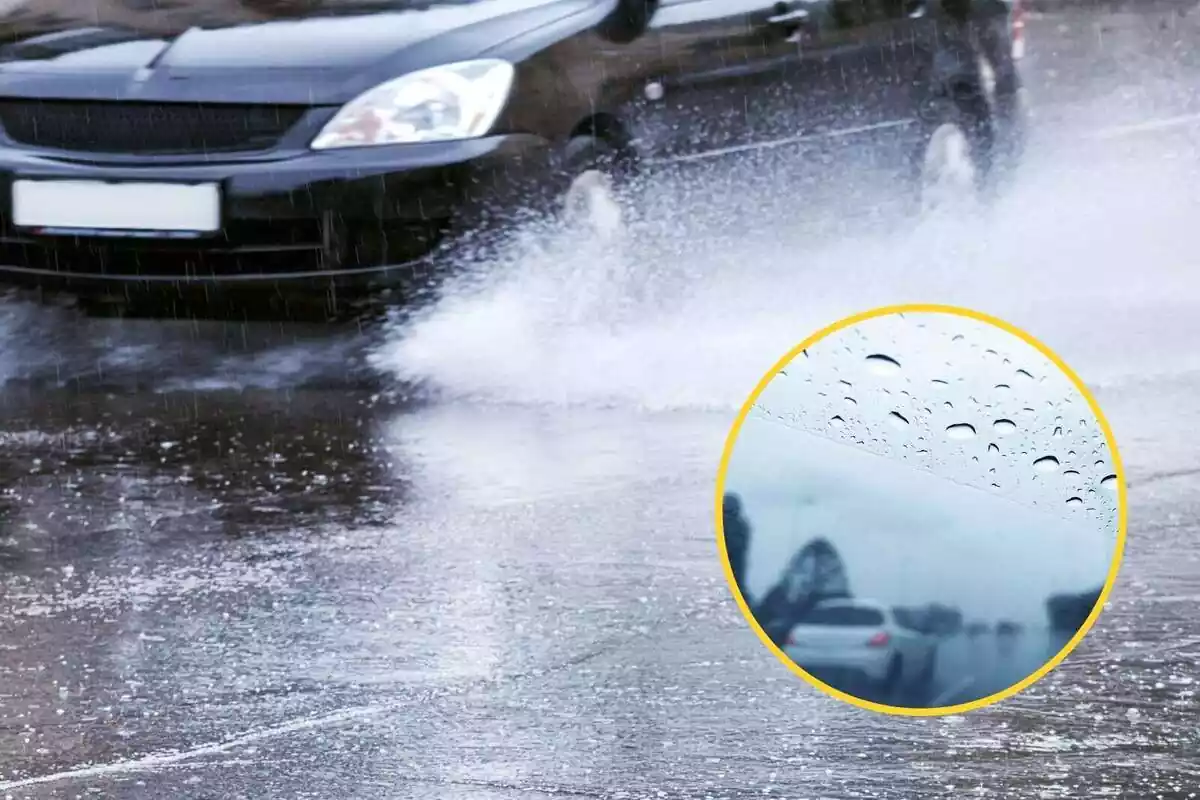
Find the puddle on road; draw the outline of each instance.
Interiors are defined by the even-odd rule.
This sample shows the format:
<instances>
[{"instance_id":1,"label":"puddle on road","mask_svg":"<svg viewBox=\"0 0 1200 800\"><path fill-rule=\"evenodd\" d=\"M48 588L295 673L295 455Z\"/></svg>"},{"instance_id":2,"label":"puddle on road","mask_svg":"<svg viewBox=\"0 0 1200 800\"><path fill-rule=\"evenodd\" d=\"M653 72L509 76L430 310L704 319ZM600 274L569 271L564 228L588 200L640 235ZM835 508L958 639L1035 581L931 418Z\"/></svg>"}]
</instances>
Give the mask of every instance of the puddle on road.
<instances>
[{"instance_id":1,"label":"puddle on road","mask_svg":"<svg viewBox=\"0 0 1200 800\"><path fill-rule=\"evenodd\" d=\"M180 320L123 320L86 318L70 310L43 307L10 298L0 303L0 338L6 345L0 357L0 385L69 386L155 391L217 391L235 389L284 389L318 385L360 386L370 373L364 358L370 340L357 327Z\"/></svg>"}]
</instances>

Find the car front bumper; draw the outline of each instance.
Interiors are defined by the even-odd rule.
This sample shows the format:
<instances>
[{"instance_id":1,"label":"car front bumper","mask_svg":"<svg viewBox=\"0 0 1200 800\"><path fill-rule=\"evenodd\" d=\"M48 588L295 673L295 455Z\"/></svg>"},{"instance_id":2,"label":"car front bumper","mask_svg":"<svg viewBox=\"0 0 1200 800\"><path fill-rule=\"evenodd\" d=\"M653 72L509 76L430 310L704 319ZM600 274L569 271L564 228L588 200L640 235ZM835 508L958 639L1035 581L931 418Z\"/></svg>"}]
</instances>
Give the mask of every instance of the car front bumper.
<instances>
[{"instance_id":1,"label":"car front bumper","mask_svg":"<svg viewBox=\"0 0 1200 800\"><path fill-rule=\"evenodd\" d=\"M531 193L555 176L554 148L538 136L513 134L464 141L318 152L304 151L257 158L231 158L198 162L196 158L85 159L81 157L0 148L0 283L74 292L134 290L136 286L281 287L313 289L390 287L424 275L434 254L495 211L508 212L529 203ZM221 228L216 233L180 239L143 236L58 234L13 226L12 185L16 179L219 184L221 199Z\"/></svg>"},{"instance_id":2,"label":"car front bumper","mask_svg":"<svg viewBox=\"0 0 1200 800\"><path fill-rule=\"evenodd\" d=\"M886 678L891 660L892 652L886 648L872 649L863 648L830 650L808 647L791 646L785 649L786 654L800 667L811 674L818 676L827 675L842 677L851 676L873 682L880 682Z\"/></svg>"}]
</instances>

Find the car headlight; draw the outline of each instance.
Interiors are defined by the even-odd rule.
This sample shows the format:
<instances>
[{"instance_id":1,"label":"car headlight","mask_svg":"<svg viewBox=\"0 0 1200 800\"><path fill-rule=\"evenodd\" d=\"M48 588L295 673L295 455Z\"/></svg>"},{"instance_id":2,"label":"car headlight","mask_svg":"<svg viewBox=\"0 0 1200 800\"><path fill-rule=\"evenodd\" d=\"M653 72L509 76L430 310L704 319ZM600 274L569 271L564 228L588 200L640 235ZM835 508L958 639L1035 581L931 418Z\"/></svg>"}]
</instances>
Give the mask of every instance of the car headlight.
<instances>
[{"instance_id":1,"label":"car headlight","mask_svg":"<svg viewBox=\"0 0 1200 800\"><path fill-rule=\"evenodd\" d=\"M310 145L313 149L322 150L355 147L468 139L485 135L495 123L506 103L514 80L514 67L508 62L491 58L444 65L413 72L374 87L343 106Z\"/></svg>"}]
</instances>

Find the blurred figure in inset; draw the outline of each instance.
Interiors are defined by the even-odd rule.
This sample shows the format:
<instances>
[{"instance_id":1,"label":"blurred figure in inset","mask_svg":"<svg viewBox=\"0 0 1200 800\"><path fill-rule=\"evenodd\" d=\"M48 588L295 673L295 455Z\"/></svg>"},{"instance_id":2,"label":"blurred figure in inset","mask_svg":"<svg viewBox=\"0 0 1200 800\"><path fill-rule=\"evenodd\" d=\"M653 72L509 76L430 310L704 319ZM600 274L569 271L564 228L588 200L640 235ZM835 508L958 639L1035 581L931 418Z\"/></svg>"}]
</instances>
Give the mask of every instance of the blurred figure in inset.
<instances>
[{"instance_id":1,"label":"blurred figure in inset","mask_svg":"<svg viewBox=\"0 0 1200 800\"><path fill-rule=\"evenodd\" d=\"M961 611L956 608L937 603L931 603L924 609L925 627L925 632L944 638L956 636L962 632L964 625Z\"/></svg>"},{"instance_id":2,"label":"blurred figure in inset","mask_svg":"<svg viewBox=\"0 0 1200 800\"><path fill-rule=\"evenodd\" d=\"M815 538L797 551L785 569L779 581L767 594L755 611L755 617L769 637L776 645L782 647L792 629L822 600L850 597L848 582L840 556L830 542L823 538Z\"/></svg>"},{"instance_id":3,"label":"blurred figure in inset","mask_svg":"<svg viewBox=\"0 0 1200 800\"><path fill-rule=\"evenodd\" d=\"M1102 589L1098 588L1091 591L1078 594L1064 594L1051 596L1047 602L1047 610L1051 629L1057 633L1072 636L1086 623L1101 596Z\"/></svg>"},{"instance_id":4,"label":"blurred figure in inset","mask_svg":"<svg viewBox=\"0 0 1200 800\"><path fill-rule=\"evenodd\" d=\"M1085 624L1099 602L1103 590L1102 587L1093 590L1076 594L1062 594L1051 596L1046 602L1049 630L1048 652L1052 655L1057 652L1068 643Z\"/></svg>"},{"instance_id":5,"label":"blurred figure in inset","mask_svg":"<svg viewBox=\"0 0 1200 800\"><path fill-rule=\"evenodd\" d=\"M1018 644L1018 640L1022 632L1022 626L1014 621L1002 620L995 625L995 631L998 654L1003 657L1009 657L1015 654Z\"/></svg>"},{"instance_id":6,"label":"blurred figure in inset","mask_svg":"<svg viewBox=\"0 0 1200 800\"><path fill-rule=\"evenodd\" d=\"M979 640L990 632L990 627L986 622L980 621L973 621L966 626L964 631L966 635L970 640L975 641Z\"/></svg>"},{"instance_id":7,"label":"blurred figure in inset","mask_svg":"<svg viewBox=\"0 0 1200 800\"><path fill-rule=\"evenodd\" d=\"M751 533L751 528L743 513L741 499L736 493L725 493L723 500L723 528L725 543L731 569L739 590L748 603L752 602L747 594L744 584L745 569Z\"/></svg>"}]
</instances>

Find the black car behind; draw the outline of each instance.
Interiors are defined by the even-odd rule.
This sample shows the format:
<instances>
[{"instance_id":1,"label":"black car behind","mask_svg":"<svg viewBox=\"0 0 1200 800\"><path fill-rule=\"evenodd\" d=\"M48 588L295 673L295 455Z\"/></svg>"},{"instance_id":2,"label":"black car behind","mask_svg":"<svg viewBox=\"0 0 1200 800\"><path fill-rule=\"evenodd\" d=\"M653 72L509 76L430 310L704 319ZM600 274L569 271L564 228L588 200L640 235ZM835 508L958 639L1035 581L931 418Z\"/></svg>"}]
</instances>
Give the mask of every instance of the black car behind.
<instances>
[{"instance_id":1,"label":"black car behind","mask_svg":"<svg viewBox=\"0 0 1200 800\"><path fill-rule=\"evenodd\" d=\"M5 283L96 298L123 297L158 286L174 291L264 288L285 295L330 298L423 284L459 238L530 210L552 209L580 176L605 176L604 188L650 165L711 158L829 138L889 137L918 168L936 131L951 129L969 143L980 185L990 185L1020 149L1020 87L1012 43L1014 8L1003 0L310 0L145 3L129 0L28 0L0 24L0 275Z\"/></svg>"}]
</instances>

